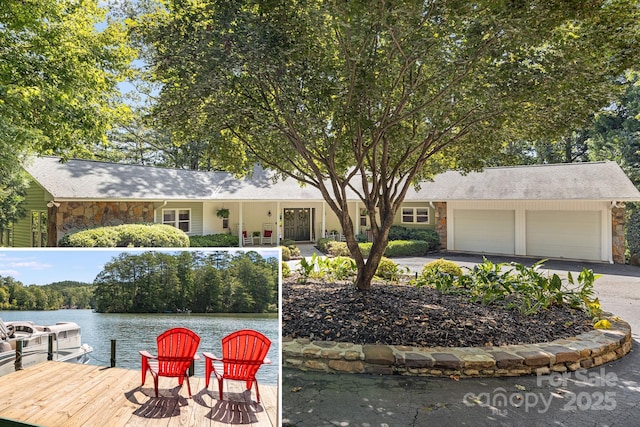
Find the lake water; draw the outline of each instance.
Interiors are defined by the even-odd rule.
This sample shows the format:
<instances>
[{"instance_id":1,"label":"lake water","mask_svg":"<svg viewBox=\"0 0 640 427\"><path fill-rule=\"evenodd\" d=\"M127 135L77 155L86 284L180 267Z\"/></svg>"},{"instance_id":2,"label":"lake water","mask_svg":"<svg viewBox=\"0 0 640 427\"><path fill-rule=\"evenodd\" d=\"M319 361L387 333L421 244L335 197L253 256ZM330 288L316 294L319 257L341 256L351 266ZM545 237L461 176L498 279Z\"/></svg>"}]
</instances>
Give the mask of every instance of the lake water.
<instances>
[{"instance_id":1,"label":"lake water","mask_svg":"<svg viewBox=\"0 0 640 427\"><path fill-rule=\"evenodd\" d=\"M21 320L32 321L37 324L53 324L60 321L76 322L81 328L82 342L93 346L90 364L104 366L110 366L111 339L116 339L116 367L140 370L141 358L137 350L146 350L156 355L156 337L165 330L175 327L185 327L194 331L201 337L198 353L205 351L221 356L221 338L237 329L253 329L261 332L272 341L267 357L272 361L272 365L263 365L258 372L257 377L260 383L274 385L278 383L280 356L279 322L277 315L255 315L167 314L106 314L96 313L91 310L59 310L55 311L0 311L0 317L5 321ZM195 363L195 376L204 377L203 358Z\"/></svg>"}]
</instances>

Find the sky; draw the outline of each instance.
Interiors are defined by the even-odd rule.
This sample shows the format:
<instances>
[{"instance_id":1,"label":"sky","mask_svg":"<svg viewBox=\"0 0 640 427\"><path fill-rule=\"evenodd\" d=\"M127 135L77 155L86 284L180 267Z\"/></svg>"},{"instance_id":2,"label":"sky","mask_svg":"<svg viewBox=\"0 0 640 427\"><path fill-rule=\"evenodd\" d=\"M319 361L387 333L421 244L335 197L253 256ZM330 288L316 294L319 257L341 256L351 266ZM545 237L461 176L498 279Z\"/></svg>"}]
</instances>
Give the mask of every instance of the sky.
<instances>
[{"instance_id":1,"label":"sky","mask_svg":"<svg viewBox=\"0 0 640 427\"><path fill-rule=\"evenodd\" d=\"M92 283L96 277L102 270L104 265L123 252L138 254L147 250L118 248L110 249L101 249L85 248L81 249L61 248L44 248L42 249L10 249L0 250L0 276L11 277L25 285L44 285L65 280ZM264 257L278 257L278 250L272 249L258 252ZM163 252L174 252L177 250L163 250ZM198 251L207 251L199 247ZM215 250L225 250L216 247ZM236 252L237 248L229 251Z\"/></svg>"}]
</instances>

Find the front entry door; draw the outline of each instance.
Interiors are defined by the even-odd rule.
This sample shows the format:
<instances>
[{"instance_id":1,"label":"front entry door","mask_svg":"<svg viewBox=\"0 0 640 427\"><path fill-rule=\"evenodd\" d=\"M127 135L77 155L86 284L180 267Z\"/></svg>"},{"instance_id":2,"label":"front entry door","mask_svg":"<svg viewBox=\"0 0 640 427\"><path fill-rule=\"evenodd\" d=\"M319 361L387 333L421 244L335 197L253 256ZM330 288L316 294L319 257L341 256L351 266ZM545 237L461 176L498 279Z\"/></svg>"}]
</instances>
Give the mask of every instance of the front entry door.
<instances>
[{"instance_id":1,"label":"front entry door","mask_svg":"<svg viewBox=\"0 0 640 427\"><path fill-rule=\"evenodd\" d=\"M283 225L284 239L298 241L310 241L310 208L285 208L284 211Z\"/></svg>"}]
</instances>

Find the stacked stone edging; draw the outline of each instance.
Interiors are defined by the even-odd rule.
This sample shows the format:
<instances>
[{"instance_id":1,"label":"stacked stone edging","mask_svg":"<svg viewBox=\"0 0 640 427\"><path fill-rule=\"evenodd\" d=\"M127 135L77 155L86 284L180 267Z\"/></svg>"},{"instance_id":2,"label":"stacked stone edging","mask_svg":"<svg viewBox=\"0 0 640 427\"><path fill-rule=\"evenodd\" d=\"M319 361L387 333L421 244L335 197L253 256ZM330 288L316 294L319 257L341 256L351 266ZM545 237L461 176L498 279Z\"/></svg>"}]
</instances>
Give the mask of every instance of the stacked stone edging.
<instances>
[{"instance_id":1,"label":"stacked stone edging","mask_svg":"<svg viewBox=\"0 0 640 427\"><path fill-rule=\"evenodd\" d=\"M362 345L347 343L283 337L282 352L283 366L304 370L323 371L329 373L352 373L395 374L419 376L493 377L504 376L516 376L536 374L543 375L553 372L564 372L595 367L620 358L629 352L632 346L631 329L628 323L616 318L610 318L611 328L606 330L598 329L573 337L543 343L485 347L439 347L427 348L387 345Z\"/></svg>"}]
</instances>

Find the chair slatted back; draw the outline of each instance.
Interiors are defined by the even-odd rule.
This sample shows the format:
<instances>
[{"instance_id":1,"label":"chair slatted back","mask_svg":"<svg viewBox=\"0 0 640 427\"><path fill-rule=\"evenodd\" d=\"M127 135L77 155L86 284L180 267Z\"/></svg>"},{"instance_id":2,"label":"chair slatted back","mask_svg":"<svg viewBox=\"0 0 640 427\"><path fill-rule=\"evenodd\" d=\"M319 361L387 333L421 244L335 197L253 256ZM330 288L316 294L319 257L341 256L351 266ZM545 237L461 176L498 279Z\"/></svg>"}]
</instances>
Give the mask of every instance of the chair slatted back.
<instances>
[{"instance_id":1,"label":"chair slatted back","mask_svg":"<svg viewBox=\"0 0 640 427\"><path fill-rule=\"evenodd\" d=\"M254 380L258 370L263 363L272 342L265 336L259 332L252 330L239 330L227 336L222 339L222 351L224 363L224 377L229 379L240 380Z\"/></svg>"},{"instance_id":2,"label":"chair slatted back","mask_svg":"<svg viewBox=\"0 0 640 427\"><path fill-rule=\"evenodd\" d=\"M189 329L178 327L178 328L169 329L157 337L158 359L158 373L162 376L179 376L183 375L192 363L200 341L200 337L195 333Z\"/></svg>"}]
</instances>

